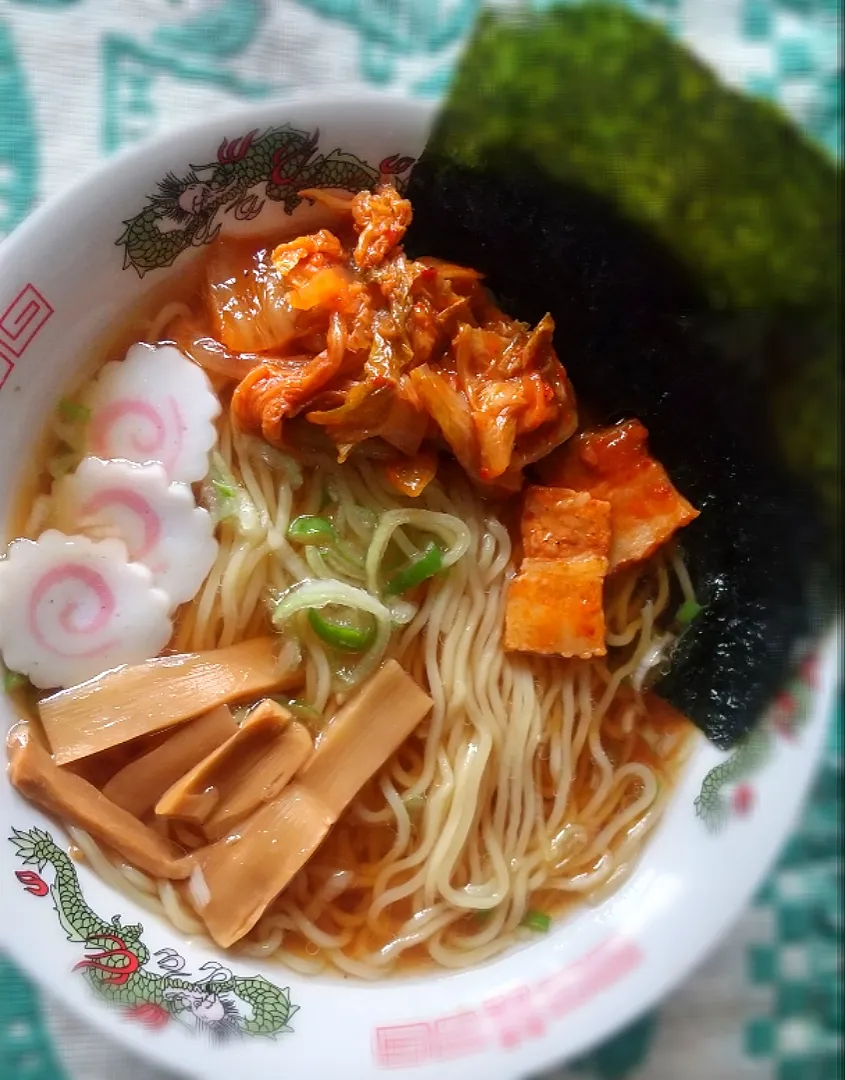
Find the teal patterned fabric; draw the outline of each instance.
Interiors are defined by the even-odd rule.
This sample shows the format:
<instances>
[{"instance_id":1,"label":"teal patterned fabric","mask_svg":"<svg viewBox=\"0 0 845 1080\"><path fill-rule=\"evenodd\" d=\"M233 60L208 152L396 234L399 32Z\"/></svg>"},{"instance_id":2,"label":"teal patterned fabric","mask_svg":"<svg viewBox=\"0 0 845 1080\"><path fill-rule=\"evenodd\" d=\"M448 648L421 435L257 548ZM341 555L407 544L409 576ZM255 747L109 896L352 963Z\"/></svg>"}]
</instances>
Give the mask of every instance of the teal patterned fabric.
<instances>
[{"instance_id":1,"label":"teal patterned fabric","mask_svg":"<svg viewBox=\"0 0 845 1080\"><path fill-rule=\"evenodd\" d=\"M0 0L0 238L92 161L171 125L249 100L280 96L303 87L323 90L339 84L382 87L433 99L442 94L482 0L131 0ZM715 957L668 1002L589 1055L543 1080L834 1080L842 1076L843 1009L842 992L842 708L833 720L826 759L799 828L755 904ZM662 22L733 85L778 103L817 141L839 156L842 136L841 0L625 0L628 7ZM9 962L0 956L0 1080L100 1080L118 1074L128 1080L165 1078L111 1050L35 989ZM547 0L498 0L498 6L548 7Z\"/></svg>"},{"instance_id":2,"label":"teal patterned fabric","mask_svg":"<svg viewBox=\"0 0 845 1080\"><path fill-rule=\"evenodd\" d=\"M0 236L7 233L34 208L37 192L38 164L33 112L26 76L15 49L11 26L0 20L0 100L3 104L2 122L0 126Z\"/></svg>"},{"instance_id":3,"label":"teal patterned fabric","mask_svg":"<svg viewBox=\"0 0 845 1080\"><path fill-rule=\"evenodd\" d=\"M0 956L0 1079L9 1080L59 1080L63 1075L42 1022L38 998L34 989L4 957Z\"/></svg>"},{"instance_id":4,"label":"teal patterned fabric","mask_svg":"<svg viewBox=\"0 0 845 1080\"><path fill-rule=\"evenodd\" d=\"M399 88L414 95L437 98L447 84L460 47L482 0L232 0L148 0L127 6L116 0L0 0L0 95L4 121L0 130L0 237L22 220L40 197L61 186L55 165L47 171L39 155L48 147L63 148L71 170L82 149L87 157L111 153L175 120L207 113L206 99L224 104L279 95L302 86L324 87L333 81ZM837 153L841 144L842 76L839 58L840 0L627 0L627 6L659 20L708 59L731 83L779 103L819 141ZM71 145L68 131L60 136L58 114L35 116L32 79L45 86L51 40L66 56L76 38L84 47L78 55L97 59L97 74L65 62L62 75L78 88L88 83L84 103L88 121L96 121L96 136ZM522 0L521 6L544 8L554 0ZM328 50L315 51L314 40L328 42Z\"/></svg>"}]
</instances>

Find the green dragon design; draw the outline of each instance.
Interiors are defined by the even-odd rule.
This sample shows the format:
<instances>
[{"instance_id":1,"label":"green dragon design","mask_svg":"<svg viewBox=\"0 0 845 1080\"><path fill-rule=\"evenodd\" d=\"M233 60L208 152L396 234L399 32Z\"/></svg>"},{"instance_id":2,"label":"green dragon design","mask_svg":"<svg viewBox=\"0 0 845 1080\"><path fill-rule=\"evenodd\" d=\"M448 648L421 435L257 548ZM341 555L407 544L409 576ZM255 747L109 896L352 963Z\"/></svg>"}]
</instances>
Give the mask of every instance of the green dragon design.
<instances>
[{"instance_id":1,"label":"green dragon design","mask_svg":"<svg viewBox=\"0 0 845 1080\"><path fill-rule=\"evenodd\" d=\"M696 813L710 832L718 832L727 824L731 814L731 806L725 791L757 772L767 761L774 749L777 735L792 738L808 718L812 689L815 683L818 658L812 655L805 658L799 667L799 674L788 689L777 698L768 714L734 749L728 758L711 769L703 780L701 790L694 803Z\"/></svg>"},{"instance_id":2,"label":"green dragon design","mask_svg":"<svg viewBox=\"0 0 845 1080\"><path fill-rule=\"evenodd\" d=\"M290 216L303 199L297 192L308 187L337 188L355 192L372 186L382 177L391 177L401 189L414 158L396 155L385 158L376 169L338 148L324 155L318 151L319 130L312 133L286 125L259 133L257 129L235 139L223 138L215 161L190 168L181 178L171 171L158 185L158 190L138 214L124 222L126 229L115 243L125 249L124 269L132 265L141 278L149 270L170 266L183 251L212 242L220 234L223 214L231 214L236 221L248 221L258 217L268 200L282 205Z\"/></svg>"},{"instance_id":3,"label":"green dragon design","mask_svg":"<svg viewBox=\"0 0 845 1080\"><path fill-rule=\"evenodd\" d=\"M726 760L709 771L703 781L701 790L694 803L696 813L710 831L719 831L726 825L730 815L730 807L723 793L726 788L752 774L764 764L772 749L771 733L763 724L754 730L737 746Z\"/></svg>"},{"instance_id":4,"label":"green dragon design","mask_svg":"<svg viewBox=\"0 0 845 1080\"><path fill-rule=\"evenodd\" d=\"M216 962L204 964L199 971L207 973L196 981L176 974L160 974L146 969L151 954L142 939L143 925L123 925L118 915L106 923L85 902L73 863L48 832L33 827L26 831L14 829L10 839L24 865L36 866L40 874L49 863L56 873L51 887L33 872L18 871L17 877L35 896L51 895L61 925L69 941L83 943L87 954L73 969L80 970L96 996L113 1005L123 1007L127 1015L152 1027L162 1027L172 1020L221 1042L246 1035L270 1038L293 1030L288 1023L299 1007L291 1004L289 988L279 989L261 976L238 977ZM155 955L165 955L159 966L184 966L184 961L173 949L165 949Z\"/></svg>"}]
</instances>

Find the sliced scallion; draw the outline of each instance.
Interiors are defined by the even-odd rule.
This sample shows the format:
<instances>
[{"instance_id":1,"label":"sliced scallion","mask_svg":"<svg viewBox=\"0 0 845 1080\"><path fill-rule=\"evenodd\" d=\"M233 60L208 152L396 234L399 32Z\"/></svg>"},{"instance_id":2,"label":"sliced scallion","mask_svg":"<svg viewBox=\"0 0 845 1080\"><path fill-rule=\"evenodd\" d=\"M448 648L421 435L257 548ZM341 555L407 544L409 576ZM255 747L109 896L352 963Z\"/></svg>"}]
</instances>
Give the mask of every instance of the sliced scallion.
<instances>
[{"instance_id":1,"label":"sliced scallion","mask_svg":"<svg viewBox=\"0 0 845 1080\"><path fill-rule=\"evenodd\" d=\"M416 794L403 797L403 804L409 816L413 818L419 815L424 809L426 802L426 797L422 794Z\"/></svg>"},{"instance_id":2,"label":"sliced scallion","mask_svg":"<svg viewBox=\"0 0 845 1080\"><path fill-rule=\"evenodd\" d=\"M211 483L216 493L223 499L235 499L237 492L236 487L231 484L219 479L212 478Z\"/></svg>"},{"instance_id":3,"label":"sliced scallion","mask_svg":"<svg viewBox=\"0 0 845 1080\"><path fill-rule=\"evenodd\" d=\"M390 638L392 626L389 610L378 600L365 590L336 579L323 580L309 580L298 583L283 593L274 604L271 618L274 626L278 631L283 631L287 623L299 612L333 606L359 611L373 617L376 624L376 632L371 645L351 670L337 669L335 673L338 680L347 687L356 685L377 666L383 656Z\"/></svg>"},{"instance_id":4,"label":"sliced scallion","mask_svg":"<svg viewBox=\"0 0 845 1080\"><path fill-rule=\"evenodd\" d=\"M309 624L320 639L334 648L348 652L362 652L371 646L376 636L377 629L375 619L369 616L364 625L355 625L348 621L337 620L324 616L317 608L312 608L308 610Z\"/></svg>"},{"instance_id":5,"label":"sliced scallion","mask_svg":"<svg viewBox=\"0 0 845 1080\"><path fill-rule=\"evenodd\" d=\"M91 416L91 412L90 408L70 399L62 398L59 403L58 408L58 412L62 419L70 423L83 423L88 421Z\"/></svg>"},{"instance_id":6,"label":"sliced scallion","mask_svg":"<svg viewBox=\"0 0 845 1080\"><path fill-rule=\"evenodd\" d=\"M314 515L301 515L292 521L287 531L287 538L293 542L303 545L316 545L326 547L336 542L337 534L331 522L325 518Z\"/></svg>"},{"instance_id":7,"label":"sliced scallion","mask_svg":"<svg viewBox=\"0 0 845 1080\"><path fill-rule=\"evenodd\" d=\"M380 595L382 588L382 575L389 545L397 530L407 525L421 532L433 534L444 544L440 551L441 569L448 569L466 553L471 541L471 533L465 523L453 515L419 509L396 509L382 513L368 548L366 559L366 577L368 590L374 595Z\"/></svg>"},{"instance_id":8,"label":"sliced scallion","mask_svg":"<svg viewBox=\"0 0 845 1080\"><path fill-rule=\"evenodd\" d=\"M319 711L302 699L298 698L287 698L278 696L273 699L280 705L309 726L313 727L320 723L322 717Z\"/></svg>"},{"instance_id":9,"label":"sliced scallion","mask_svg":"<svg viewBox=\"0 0 845 1080\"><path fill-rule=\"evenodd\" d=\"M386 605L390 611L392 621L395 626L403 626L409 624L416 616L419 609L418 605L398 598L386 598Z\"/></svg>"},{"instance_id":10,"label":"sliced scallion","mask_svg":"<svg viewBox=\"0 0 845 1080\"><path fill-rule=\"evenodd\" d=\"M26 676L18 672L5 669L3 675L3 688L6 693L10 693L23 687L29 682Z\"/></svg>"},{"instance_id":11,"label":"sliced scallion","mask_svg":"<svg viewBox=\"0 0 845 1080\"><path fill-rule=\"evenodd\" d=\"M235 479L219 451L212 454L209 472L202 486L202 499L214 522L231 521L241 535L247 536L255 534L261 527L259 512L246 491Z\"/></svg>"},{"instance_id":12,"label":"sliced scallion","mask_svg":"<svg viewBox=\"0 0 845 1080\"><path fill-rule=\"evenodd\" d=\"M538 933L547 933L551 926L551 917L547 914L541 911L529 910L521 921L520 926Z\"/></svg>"},{"instance_id":13,"label":"sliced scallion","mask_svg":"<svg viewBox=\"0 0 845 1080\"><path fill-rule=\"evenodd\" d=\"M683 626L687 626L692 623L703 610L702 605L693 600L686 600L680 607L676 614L676 619L679 624Z\"/></svg>"},{"instance_id":14,"label":"sliced scallion","mask_svg":"<svg viewBox=\"0 0 845 1080\"><path fill-rule=\"evenodd\" d=\"M388 579L384 590L386 596L397 596L403 594L441 571L443 567L443 553L441 548L431 540L418 555L411 559Z\"/></svg>"}]
</instances>

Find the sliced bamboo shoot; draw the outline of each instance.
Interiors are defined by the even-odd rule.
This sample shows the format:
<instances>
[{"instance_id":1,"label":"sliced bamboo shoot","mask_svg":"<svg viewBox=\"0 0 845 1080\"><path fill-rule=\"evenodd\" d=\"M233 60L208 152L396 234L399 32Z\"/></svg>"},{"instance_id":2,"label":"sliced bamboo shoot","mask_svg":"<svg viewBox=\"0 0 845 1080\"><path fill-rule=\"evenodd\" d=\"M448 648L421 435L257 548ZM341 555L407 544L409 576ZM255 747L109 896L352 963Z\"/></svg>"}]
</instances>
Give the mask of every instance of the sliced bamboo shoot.
<instances>
[{"instance_id":1,"label":"sliced bamboo shoot","mask_svg":"<svg viewBox=\"0 0 845 1080\"><path fill-rule=\"evenodd\" d=\"M336 819L365 783L398 748L432 707L432 701L395 660L388 660L338 712L321 734L315 752L300 772L296 780L320 797Z\"/></svg>"},{"instance_id":2,"label":"sliced bamboo shoot","mask_svg":"<svg viewBox=\"0 0 845 1080\"><path fill-rule=\"evenodd\" d=\"M192 795L185 795L183 799L181 820L190 823L202 822L211 814L218 802L218 796L216 791L212 789Z\"/></svg>"},{"instance_id":3,"label":"sliced bamboo shoot","mask_svg":"<svg viewBox=\"0 0 845 1080\"><path fill-rule=\"evenodd\" d=\"M50 813L90 833L95 839L111 848L133 866L157 878L184 879L190 875L194 864L176 845L161 837L125 810L113 803L84 779L56 765L48 752L27 729L15 728L8 741L11 782L20 793Z\"/></svg>"},{"instance_id":4,"label":"sliced bamboo shoot","mask_svg":"<svg viewBox=\"0 0 845 1080\"><path fill-rule=\"evenodd\" d=\"M213 939L222 947L229 947L245 935L256 923L267 907L315 852L333 824L330 814L318 798L294 782L284 789L276 800L267 804L242 825L241 831L195 853L210 899L199 911Z\"/></svg>"},{"instance_id":5,"label":"sliced bamboo shoot","mask_svg":"<svg viewBox=\"0 0 845 1080\"><path fill-rule=\"evenodd\" d=\"M317 849L340 814L363 785L411 733L431 708L432 702L395 660L388 660L332 719L307 764L279 796L237 827L233 834L196 853L210 898L200 913L216 943L227 948L250 931L266 909Z\"/></svg>"},{"instance_id":6,"label":"sliced bamboo shoot","mask_svg":"<svg viewBox=\"0 0 845 1080\"><path fill-rule=\"evenodd\" d=\"M113 802L138 818L142 818L152 810L158 800L171 785L237 732L238 728L227 705L223 705L182 725L162 744L121 769L102 788L103 794Z\"/></svg>"},{"instance_id":7,"label":"sliced bamboo shoot","mask_svg":"<svg viewBox=\"0 0 845 1080\"><path fill-rule=\"evenodd\" d=\"M172 785L163 795L156 806L157 815L189 821L201 827L210 841L218 840L263 804L274 800L313 751L311 736L303 725L290 722L290 714L274 701L264 700L251 712L238 730L223 744Z\"/></svg>"},{"instance_id":8,"label":"sliced bamboo shoot","mask_svg":"<svg viewBox=\"0 0 845 1080\"><path fill-rule=\"evenodd\" d=\"M63 765L146 734L167 728L212 710L220 705L254 698L271 690L289 688L301 683L301 672L280 673L275 653L276 644L272 637L262 637L219 650L157 658L138 665L121 667L80 685L58 693L41 702L40 711L46 735L57 764Z\"/></svg>"}]
</instances>

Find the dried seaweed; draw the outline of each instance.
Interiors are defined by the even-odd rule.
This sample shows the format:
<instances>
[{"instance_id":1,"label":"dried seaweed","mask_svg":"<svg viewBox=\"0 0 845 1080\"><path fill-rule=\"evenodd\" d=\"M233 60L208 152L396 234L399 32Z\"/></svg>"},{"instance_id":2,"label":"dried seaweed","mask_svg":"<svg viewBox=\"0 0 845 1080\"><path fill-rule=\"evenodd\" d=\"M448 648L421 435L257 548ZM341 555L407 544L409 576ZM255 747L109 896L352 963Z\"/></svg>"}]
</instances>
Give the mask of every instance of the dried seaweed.
<instances>
[{"instance_id":1,"label":"dried seaweed","mask_svg":"<svg viewBox=\"0 0 845 1080\"><path fill-rule=\"evenodd\" d=\"M832 608L839 507L838 458L838 177L836 167L773 109L724 89L711 73L653 24L604 3L545 13L518 26L489 15L471 43L430 143L413 174L409 192L416 212L407 247L477 266L507 311L531 321L551 310L557 325L556 346L586 408L597 422L638 415L650 430L653 450L703 515L683 535L684 548L706 609L682 640L660 692L685 712L720 746L731 746L749 730L786 677L790 661Z\"/></svg>"}]
</instances>

